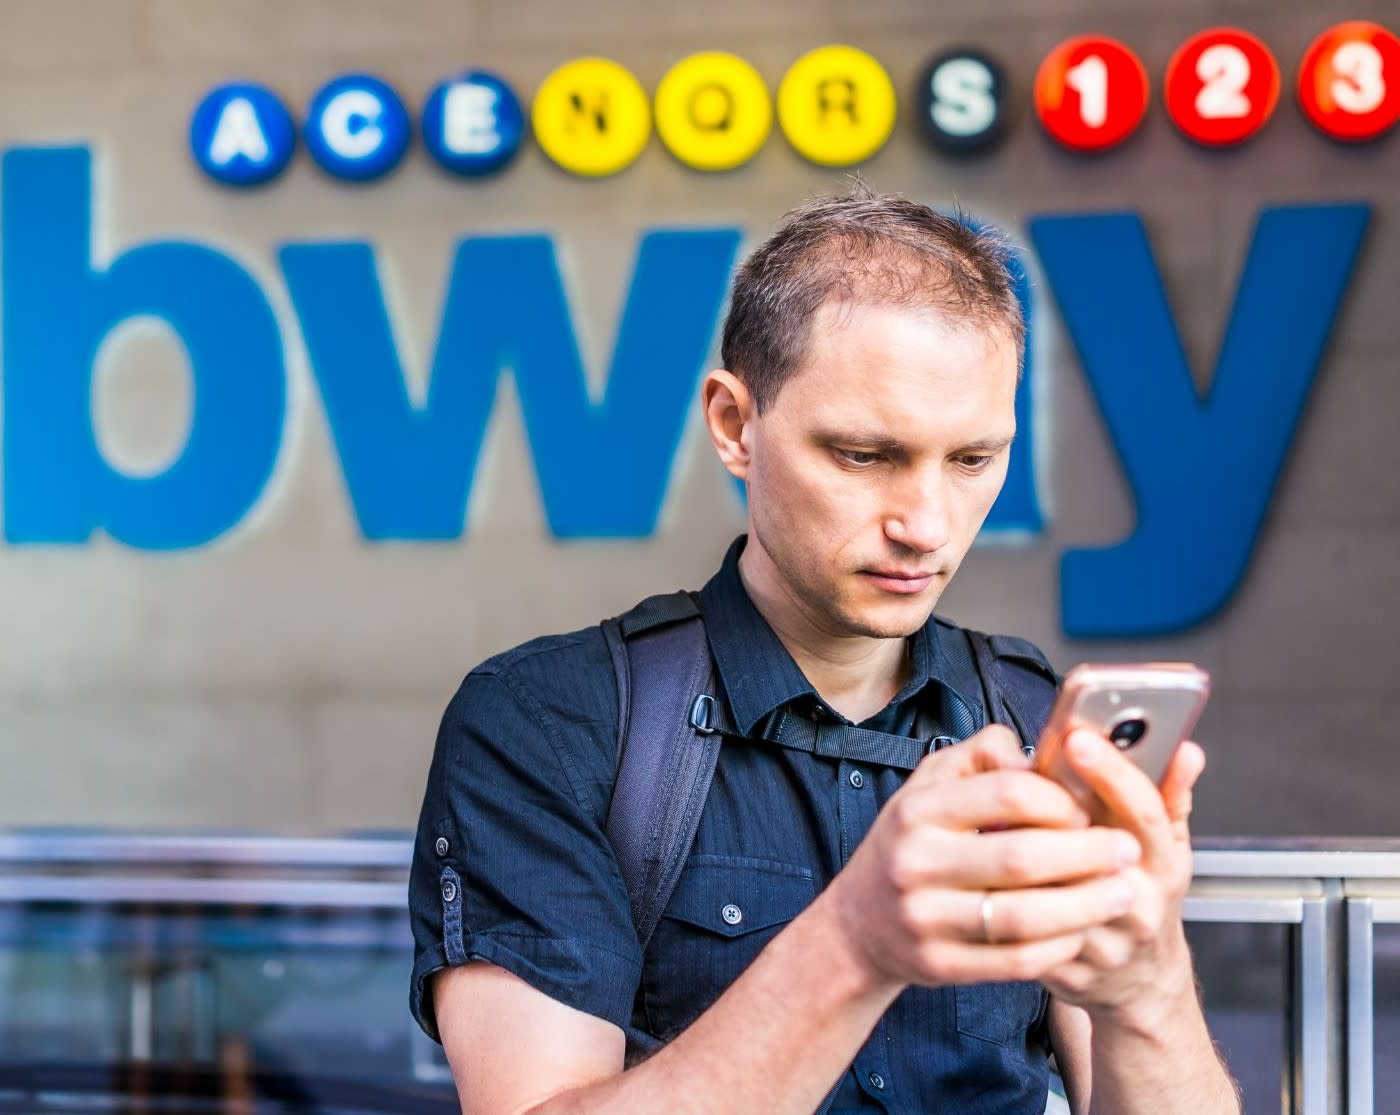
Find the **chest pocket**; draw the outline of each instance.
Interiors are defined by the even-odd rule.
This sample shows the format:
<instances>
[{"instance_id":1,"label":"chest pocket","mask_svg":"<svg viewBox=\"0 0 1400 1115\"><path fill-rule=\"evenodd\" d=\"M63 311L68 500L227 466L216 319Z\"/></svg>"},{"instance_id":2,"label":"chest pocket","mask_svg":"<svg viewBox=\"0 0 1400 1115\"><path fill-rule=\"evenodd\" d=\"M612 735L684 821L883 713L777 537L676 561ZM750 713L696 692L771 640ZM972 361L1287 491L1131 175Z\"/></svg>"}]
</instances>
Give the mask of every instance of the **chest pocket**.
<instances>
[{"instance_id":1,"label":"chest pocket","mask_svg":"<svg viewBox=\"0 0 1400 1115\"><path fill-rule=\"evenodd\" d=\"M1039 1025L1045 1002L1045 992L1037 982L989 983L955 986L954 991L957 1027L961 1034L1004 1045L1024 1045L1026 1032Z\"/></svg>"},{"instance_id":2,"label":"chest pocket","mask_svg":"<svg viewBox=\"0 0 1400 1115\"><path fill-rule=\"evenodd\" d=\"M698 855L690 857L647 949L641 988L643 1015L647 1029L658 1038L669 1040L699 1017L748 966L768 942L813 900L815 891L811 870L773 861L746 857Z\"/></svg>"}]
</instances>

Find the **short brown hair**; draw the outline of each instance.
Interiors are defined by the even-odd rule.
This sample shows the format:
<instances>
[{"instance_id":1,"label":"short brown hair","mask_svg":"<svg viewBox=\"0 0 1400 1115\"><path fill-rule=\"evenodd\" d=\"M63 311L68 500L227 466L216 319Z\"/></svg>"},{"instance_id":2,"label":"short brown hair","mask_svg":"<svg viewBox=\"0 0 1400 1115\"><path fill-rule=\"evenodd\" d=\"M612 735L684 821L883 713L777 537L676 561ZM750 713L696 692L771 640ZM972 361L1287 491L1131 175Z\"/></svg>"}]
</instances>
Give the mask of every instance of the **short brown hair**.
<instances>
[{"instance_id":1,"label":"short brown hair","mask_svg":"<svg viewBox=\"0 0 1400 1115\"><path fill-rule=\"evenodd\" d=\"M1026 328L1011 269L1011 248L1000 234L972 226L963 213L945 214L895 194L875 193L858 180L848 195L818 197L787 213L777 231L748 257L735 276L720 352L725 366L745 383L762 413L805 359L813 316L828 301L935 308L957 323L999 334L1014 343L1019 370L1024 350Z\"/></svg>"}]
</instances>

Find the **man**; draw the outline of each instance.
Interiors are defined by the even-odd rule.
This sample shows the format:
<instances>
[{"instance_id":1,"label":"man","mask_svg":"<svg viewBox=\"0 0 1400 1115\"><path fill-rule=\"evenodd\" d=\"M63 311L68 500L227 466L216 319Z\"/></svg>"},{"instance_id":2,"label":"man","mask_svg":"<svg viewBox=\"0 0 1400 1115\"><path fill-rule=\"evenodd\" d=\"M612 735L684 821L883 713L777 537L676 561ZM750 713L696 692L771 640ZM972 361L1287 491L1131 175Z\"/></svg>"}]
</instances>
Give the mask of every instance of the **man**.
<instances>
[{"instance_id":1,"label":"man","mask_svg":"<svg viewBox=\"0 0 1400 1115\"><path fill-rule=\"evenodd\" d=\"M993 725L905 771L726 738L685 871L647 948L640 948L619 866L604 829L616 768L617 690L599 628L529 642L474 669L446 711L425 795L409 893L417 950L411 1002L422 1026L443 1042L465 1109L476 1115L571 1112L1043 1111L1047 1050L1053 1050L1075 1112L1236 1112L1237 1098L1203 1022L1179 911L1191 872L1187 814L1204 755L1193 743L1180 748L1159 790L1100 736L1077 732L1068 745L1074 766L1103 799L1106 822L1094 824L1059 785L1031 771L1011 730ZM741 738L783 712L909 736L917 714L946 718L953 703L978 701L949 684L945 640L960 633L930 617L995 500L1006 474L1025 331L1000 242L923 206L862 189L802 206L739 270L724 331L723 362L702 384L704 418L721 461L748 489L748 531L698 598L727 711ZM628 1048L657 1049L635 1064Z\"/></svg>"}]
</instances>

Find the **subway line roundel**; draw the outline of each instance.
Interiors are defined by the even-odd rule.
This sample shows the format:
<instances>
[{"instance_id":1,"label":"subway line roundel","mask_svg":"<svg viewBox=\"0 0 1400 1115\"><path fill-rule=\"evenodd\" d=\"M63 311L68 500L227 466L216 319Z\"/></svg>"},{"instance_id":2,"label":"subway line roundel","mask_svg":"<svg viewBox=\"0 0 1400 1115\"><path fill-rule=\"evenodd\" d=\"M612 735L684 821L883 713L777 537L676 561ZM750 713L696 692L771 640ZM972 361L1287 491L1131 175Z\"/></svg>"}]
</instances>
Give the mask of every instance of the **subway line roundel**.
<instances>
[{"instance_id":1,"label":"subway line roundel","mask_svg":"<svg viewBox=\"0 0 1400 1115\"><path fill-rule=\"evenodd\" d=\"M1310 45L1301 63L1297 84L1300 106L1316 128L1330 138L1348 142L1362 142L1379 138L1400 121L1400 38L1386 28L1368 21L1354 20L1327 29Z\"/></svg>"},{"instance_id":2,"label":"subway line roundel","mask_svg":"<svg viewBox=\"0 0 1400 1115\"><path fill-rule=\"evenodd\" d=\"M1281 77L1278 65L1268 47L1253 34L1234 28L1214 28L1195 35L1179 48L1168 64L1162 95L1170 118L1187 137L1206 146L1226 146L1240 143L1256 134L1271 117L1280 96Z\"/></svg>"},{"instance_id":3,"label":"subway line roundel","mask_svg":"<svg viewBox=\"0 0 1400 1115\"><path fill-rule=\"evenodd\" d=\"M986 53L972 48L961 47L939 53L924 66L916 91L916 102L925 134L936 149L954 155L969 154L995 146L1005 134L1004 100L1007 83L1002 66Z\"/></svg>"},{"instance_id":4,"label":"subway line roundel","mask_svg":"<svg viewBox=\"0 0 1400 1115\"><path fill-rule=\"evenodd\" d=\"M757 153L771 132L773 114L770 96L762 77L752 65L740 57L724 52L702 52L685 57L670 68L659 83L655 97L656 129L664 144L682 164L704 171L725 171L747 162Z\"/></svg>"},{"instance_id":5,"label":"subway line roundel","mask_svg":"<svg viewBox=\"0 0 1400 1115\"><path fill-rule=\"evenodd\" d=\"M888 74L877 60L854 46L830 45L813 49L794 62L781 81L777 97L779 123L786 138L798 153L820 166L848 167L871 157L886 143L895 123L897 107L896 91Z\"/></svg>"},{"instance_id":6,"label":"subway line roundel","mask_svg":"<svg viewBox=\"0 0 1400 1115\"><path fill-rule=\"evenodd\" d=\"M648 96L634 75L618 63L605 58L593 57L570 60L548 75L535 96L530 117L536 138L546 155L564 169L583 177L603 177L625 169L641 154L651 134L651 112Z\"/></svg>"},{"instance_id":7,"label":"subway line roundel","mask_svg":"<svg viewBox=\"0 0 1400 1115\"><path fill-rule=\"evenodd\" d=\"M1104 36L1083 36L1063 42L1043 60L1035 79L1034 96L1037 115L1048 134L1063 146L1082 152L1100 152L1122 143L1136 130L1146 113L1150 95L1147 71L1138 56L1120 41Z\"/></svg>"}]
</instances>

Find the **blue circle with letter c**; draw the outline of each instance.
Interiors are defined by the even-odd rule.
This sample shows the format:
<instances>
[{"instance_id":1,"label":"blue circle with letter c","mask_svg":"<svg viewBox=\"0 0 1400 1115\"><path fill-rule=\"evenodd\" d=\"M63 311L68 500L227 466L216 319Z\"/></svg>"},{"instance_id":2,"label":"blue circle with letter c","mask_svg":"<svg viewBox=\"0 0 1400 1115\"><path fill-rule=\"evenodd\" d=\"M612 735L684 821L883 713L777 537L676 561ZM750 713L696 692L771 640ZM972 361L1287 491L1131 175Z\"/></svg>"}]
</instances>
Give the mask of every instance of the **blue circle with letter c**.
<instances>
[{"instance_id":1,"label":"blue circle with letter c","mask_svg":"<svg viewBox=\"0 0 1400 1115\"><path fill-rule=\"evenodd\" d=\"M200 101L191 119L189 137L192 154L196 162L209 177L223 184L240 187L257 185L276 177L288 164L296 147L296 127L289 110L271 90L255 83L235 82L217 86Z\"/></svg>"},{"instance_id":2,"label":"blue circle with letter c","mask_svg":"<svg viewBox=\"0 0 1400 1115\"><path fill-rule=\"evenodd\" d=\"M479 176L492 173L507 165L519 148L525 127L524 114L518 98L504 80L487 71L472 70L435 85L425 103L421 121L423 143L437 162L450 172L466 176Z\"/></svg>"},{"instance_id":3,"label":"blue circle with letter c","mask_svg":"<svg viewBox=\"0 0 1400 1115\"><path fill-rule=\"evenodd\" d=\"M315 161L330 176L349 181L366 181L384 176L398 164L407 149L411 136L411 123L403 102L388 84L369 74L352 74L336 78L324 85L312 100L305 125L306 146Z\"/></svg>"}]
</instances>

